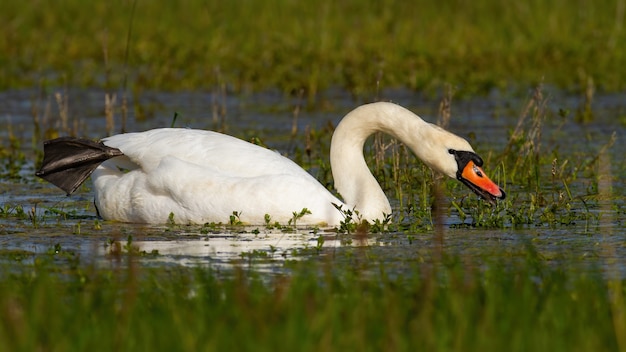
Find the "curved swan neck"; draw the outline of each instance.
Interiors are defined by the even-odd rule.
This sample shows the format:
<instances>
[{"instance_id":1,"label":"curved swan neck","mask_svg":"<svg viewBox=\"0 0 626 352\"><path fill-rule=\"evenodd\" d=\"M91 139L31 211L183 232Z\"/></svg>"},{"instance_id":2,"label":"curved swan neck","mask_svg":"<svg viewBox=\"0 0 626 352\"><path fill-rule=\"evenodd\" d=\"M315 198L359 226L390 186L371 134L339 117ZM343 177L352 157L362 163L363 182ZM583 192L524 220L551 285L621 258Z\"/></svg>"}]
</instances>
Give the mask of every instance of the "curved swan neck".
<instances>
[{"instance_id":1,"label":"curved swan neck","mask_svg":"<svg viewBox=\"0 0 626 352\"><path fill-rule=\"evenodd\" d=\"M395 104L381 102L364 105L348 113L336 128L332 138L330 156L331 166L336 189L342 196L349 207L354 207L367 219L381 218L383 213L389 214L391 210L389 203L383 191L365 163L363 152L364 143L369 136L376 132L384 132L399 140L406 145L423 161L430 167L449 176L454 178L458 167L453 156L449 154L448 149L473 151L470 145L465 140L423 120L409 110Z\"/></svg>"}]
</instances>

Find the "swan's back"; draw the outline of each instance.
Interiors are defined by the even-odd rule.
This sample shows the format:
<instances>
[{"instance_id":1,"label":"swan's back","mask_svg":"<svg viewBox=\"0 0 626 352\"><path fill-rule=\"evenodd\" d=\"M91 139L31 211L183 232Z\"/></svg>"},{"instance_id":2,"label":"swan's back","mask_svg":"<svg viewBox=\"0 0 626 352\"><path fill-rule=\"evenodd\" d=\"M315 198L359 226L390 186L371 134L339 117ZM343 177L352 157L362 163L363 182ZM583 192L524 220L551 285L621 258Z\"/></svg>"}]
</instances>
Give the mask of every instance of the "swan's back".
<instances>
[{"instance_id":1,"label":"swan's back","mask_svg":"<svg viewBox=\"0 0 626 352\"><path fill-rule=\"evenodd\" d=\"M102 140L108 146L120 149L130 160L147 172L157 167L164 157L171 156L198 166L211 168L223 172L225 176L240 177L253 177L266 175L289 174L294 174L306 177L313 177L292 161L276 152L247 142L234 137L211 131L176 128L162 128L136 133L129 133L112 136Z\"/></svg>"}]
</instances>

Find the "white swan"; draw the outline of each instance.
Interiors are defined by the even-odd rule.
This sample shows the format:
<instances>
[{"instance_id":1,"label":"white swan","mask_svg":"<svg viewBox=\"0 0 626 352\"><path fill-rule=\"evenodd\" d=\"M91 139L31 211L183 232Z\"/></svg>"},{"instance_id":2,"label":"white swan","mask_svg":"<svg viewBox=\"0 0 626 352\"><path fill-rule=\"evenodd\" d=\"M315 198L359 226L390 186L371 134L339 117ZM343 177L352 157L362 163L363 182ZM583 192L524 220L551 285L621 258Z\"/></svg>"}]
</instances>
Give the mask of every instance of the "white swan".
<instances>
[{"instance_id":1,"label":"white swan","mask_svg":"<svg viewBox=\"0 0 626 352\"><path fill-rule=\"evenodd\" d=\"M210 131L166 128L111 136L97 143L88 140L66 137L44 142L44 162L37 175L60 187L70 195L92 172L97 210L104 219L138 223L165 223L172 212L177 223L227 222L233 211L239 212L242 223L263 224L268 213L274 221L285 223L305 207L312 213L299 219L298 224L317 224L338 225L344 216L333 203L345 209L355 209L367 220L381 219L391 212L390 204L383 191L367 167L363 155L364 141L374 132L381 131L389 134L403 142L432 169L463 182L479 195L490 201L505 197L505 193L487 177L480 167L482 162L467 141L423 120L409 110L394 104L380 102L361 106L346 115L337 127L332 137L330 159L336 189L343 198L343 202L333 195L312 176L292 161L275 152L233 137Z\"/></svg>"}]
</instances>

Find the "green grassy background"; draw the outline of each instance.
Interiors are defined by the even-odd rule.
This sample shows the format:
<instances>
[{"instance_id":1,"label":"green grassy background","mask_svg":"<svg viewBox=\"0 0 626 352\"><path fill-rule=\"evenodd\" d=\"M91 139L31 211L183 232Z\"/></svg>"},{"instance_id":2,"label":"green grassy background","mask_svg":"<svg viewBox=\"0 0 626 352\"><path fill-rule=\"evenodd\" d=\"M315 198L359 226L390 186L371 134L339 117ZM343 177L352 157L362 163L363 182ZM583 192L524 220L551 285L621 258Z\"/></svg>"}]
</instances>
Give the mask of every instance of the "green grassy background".
<instances>
[{"instance_id":1,"label":"green grassy background","mask_svg":"<svg viewBox=\"0 0 626 352\"><path fill-rule=\"evenodd\" d=\"M0 5L0 90L42 84L99 87L121 87L125 73L131 88L164 90L209 89L225 84L237 91L246 90L279 89L288 92L304 90L311 96L328 87L342 87L356 94L374 91L378 80L382 87L404 87L423 91L449 82L470 93L481 93L490 89L532 85L539 81L572 90L581 89L591 80L602 90L623 90L626 80L626 33L623 25L625 1L558 0L509 2L496 0L405 1L345 0L298 1L282 0L254 1L137 1L133 17L133 1L96 2L76 0L53 1L3 1ZM128 29L132 27L126 70L124 66Z\"/></svg>"}]
</instances>

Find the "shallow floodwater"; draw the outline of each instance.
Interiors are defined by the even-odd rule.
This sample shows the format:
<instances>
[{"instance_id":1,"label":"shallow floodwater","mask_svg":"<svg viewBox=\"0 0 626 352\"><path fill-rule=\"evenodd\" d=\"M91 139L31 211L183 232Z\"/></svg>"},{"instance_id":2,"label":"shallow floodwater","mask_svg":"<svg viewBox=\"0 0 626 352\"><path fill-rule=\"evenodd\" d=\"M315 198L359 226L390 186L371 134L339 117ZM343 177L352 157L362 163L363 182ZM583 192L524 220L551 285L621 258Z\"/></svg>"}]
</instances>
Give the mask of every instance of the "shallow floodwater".
<instances>
[{"instance_id":1,"label":"shallow floodwater","mask_svg":"<svg viewBox=\"0 0 626 352\"><path fill-rule=\"evenodd\" d=\"M586 155L593 160L614 132L617 142L602 156L609 179L609 198L598 202L592 209L572 209L593 214L586 220L578 220L565 224L513 226L507 224L500 228L471 227L471 219L460 220L455 214L444 214L441 230L437 232L427 229L419 232L395 231L364 235L336 233L335 229L315 228L280 228L232 226L138 225L102 221L96 217L90 183L69 198L53 186L39 181L33 176L35 151L31 142L37 125L41 129L64 129L54 92L42 93L35 90L0 92L0 114L4 119L0 124L0 146L8 151L10 135L21 142L20 148L28 160L19 172L20 177L0 176L0 263L33 263L41 256L56 256L64 260L75 258L100 265L116 265L126 253L134 253L133 259L149 266L176 265L197 265L228 269L236 265L274 273L289 271L288 263L302 259L339 260L357 263L364 260L377 261L399 273L414 269L416 264L432 263L433 256L443 253L457 256L471 265L479 266L492 258L524 259L530 246L546 260L587 269L617 268L623 277L626 273L625 184L624 142L626 101L620 94L596 96L593 102L594 119L588 123L575 122L574 114L583 106L580 97L547 90L547 109L569 113L551 114L542 127L542 150L567 155ZM129 113L124 128L128 132L170 126L176 112L176 127L220 129L242 138L258 137L267 145L289 156L295 144L302 146L306 129L320 130L329 124L335 125L345 113L362 102L341 91L327 91L312 109L301 108L294 120L294 112L301 99L270 92L261 94L230 96L185 92L181 93L143 92L139 98L129 98ZM494 93L488 97L453 101L449 130L472 140L475 147L483 152L503 150L528 97ZM106 136L107 126L104 117L104 92L97 90L66 91L68 114L67 130L78 130L81 136L97 138ZM409 91L383 91L378 99L396 102L414 111L427 120L434 122L438 114L439 97L426 97ZM582 175L568 186L575 198L596 195L594 176ZM122 127L118 95L114 131L119 132ZM507 192L527 192L522 185L506 185ZM289 137L295 124L298 132L294 140Z\"/></svg>"}]
</instances>

